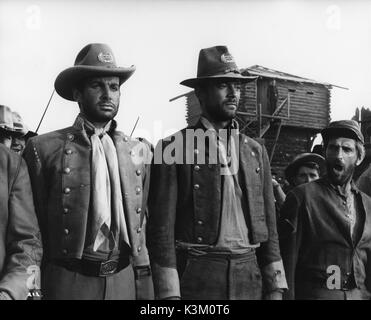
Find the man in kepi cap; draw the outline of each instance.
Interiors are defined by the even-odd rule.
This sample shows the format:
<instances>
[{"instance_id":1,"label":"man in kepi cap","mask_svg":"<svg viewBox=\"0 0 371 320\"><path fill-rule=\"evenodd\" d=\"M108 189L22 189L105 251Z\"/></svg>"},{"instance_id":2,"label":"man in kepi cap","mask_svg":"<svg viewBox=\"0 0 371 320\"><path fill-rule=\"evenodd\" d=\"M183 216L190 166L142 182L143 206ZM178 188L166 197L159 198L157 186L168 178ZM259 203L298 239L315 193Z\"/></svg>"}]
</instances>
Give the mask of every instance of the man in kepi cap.
<instances>
[{"instance_id":1,"label":"man in kepi cap","mask_svg":"<svg viewBox=\"0 0 371 320\"><path fill-rule=\"evenodd\" d=\"M352 180L355 167L361 163L365 154L363 145L364 139L357 122L351 120L333 121L321 132L323 140L327 170L327 174L322 178L300 186L294 189L288 194L281 213L284 232L281 238L282 254L289 287L287 294L287 299L331 299L335 300L354 299L370 299L371 295L371 263L369 258L371 254L371 199L356 188Z\"/></svg>"},{"instance_id":2,"label":"man in kepi cap","mask_svg":"<svg viewBox=\"0 0 371 320\"><path fill-rule=\"evenodd\" d=\"M319 178L324 173L325 169L325 159L321 156L317 154L313 153L303 153L296 156L290 164L286 167L285 172L285 177L289 184L289 190L299 185L313 181ZM285 200L286 196L279 183L273 178L273 188L277 206L279 211Z\"/></svg>"},{"instance_id":3,"label":"man in kepi cap","mask_svg":"<svg viewBox=\"0 0 371 320\"><path fill-rule=\"evenodd\" d=\"M317 154L313 153L303 153L296 156L293 160L287 167L285 170L285 175L286 179L290 184L291 186L295 187L299 185L313 181L317 179L324 173L325 169L325 159L321 156Z\"/></svg>"},{"instance_id":4,"label":"man in kepi cap","mask_svg":"<svg viewBox=\"0 0 371 320\"><path fill-rule=\"evenodd\" d=\"M135 67L117 67L112 50L107 45L94 43L86 46L78 53L74 66L61 72L55 80L55 89L61 97L78 103L80 111L73 126L31 138L27 143L24 155L29 167L34 192L35 204L41 227L45 248L42 283L43 292L46 299L120 299L151 298L151 281L148 256L145 241L146 202L149 180L149 166L151 155L149 146L116 130L116 123L114 119L119 109L120 95L120 86L135 72ZM136 286L150 290L144 292L136 290Z\"/></svg>"},{"instance_id":5,"label":"man in kepi cap","mask_svg":"<svg viewBox=\"0 0 371 320\"><path fill-rule=\"evenodd\" d=\"M238 131L238 127L235 118L240 96L241 84L255 80L254 76L241 76L233 57L225 46L218 46L200 50L197 77L183 81L183 85L194 88L202 109L201 118L195 126L189 127L160 142L155 149L154 162L152 169L149 206L148 243L153 272L156 298L161 299L257 299L281 299L286 283L277 237L272 181L266 149L258 143ZM175 161L170 160L172 153Z\"/></svg>"}]
</instances>

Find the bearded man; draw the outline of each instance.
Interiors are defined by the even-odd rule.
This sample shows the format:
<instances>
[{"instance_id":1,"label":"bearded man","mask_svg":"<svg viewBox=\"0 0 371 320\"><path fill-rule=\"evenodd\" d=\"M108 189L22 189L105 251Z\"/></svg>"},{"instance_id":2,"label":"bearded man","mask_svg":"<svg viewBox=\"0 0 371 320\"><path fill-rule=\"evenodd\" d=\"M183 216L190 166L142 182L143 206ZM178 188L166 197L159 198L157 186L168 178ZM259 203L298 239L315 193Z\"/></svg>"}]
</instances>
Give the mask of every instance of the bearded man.
<instances>
[{"instance_id":1,"label":"bearded man","mask_svg":"<svg viewBox=\"0 0 371 320\"><path fill-rule=\"evenodd\" d=\"M365 155L364 146L364 139L357 122L350 120L334 121L321 132L323 139L327 171L327 175L317 180L301 185L294 189L288 194L281 211L282 225L282 234L280 234L281 249L289 288L285 297L289 299L319 299L330 300L371 299L371 266L369 258L371 253L371 199L362 192L358 190L352 179L355 168L361 163Z\"/></svg>"}]
</instances>

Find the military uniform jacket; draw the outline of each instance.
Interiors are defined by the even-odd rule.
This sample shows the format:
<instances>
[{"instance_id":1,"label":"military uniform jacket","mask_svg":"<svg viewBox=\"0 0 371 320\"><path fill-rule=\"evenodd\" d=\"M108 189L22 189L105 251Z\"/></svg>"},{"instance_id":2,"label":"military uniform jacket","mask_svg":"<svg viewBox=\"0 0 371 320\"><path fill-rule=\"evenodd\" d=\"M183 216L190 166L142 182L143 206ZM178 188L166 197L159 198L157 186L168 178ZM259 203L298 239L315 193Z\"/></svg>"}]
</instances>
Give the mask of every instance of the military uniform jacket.
<instances>
[{"instance_id":1,"label":"military uniform jacket","mask_svg":"<svg viewBox=\"0 0 371 320\"><path fill-rule=\"evenodd\" d=\"M196 126L187 128L160 142L156 147L153 159L154 163L151 170L151 184L149 201L148 243L152 266L159 266L154 271L154 282L158 298L176 294L171 283L177 281L176 276L171 270L177 267L175 247L177 241L198 244L215 244L218 238L221 207L221 164L209 164L206 151L206 160L203 164L196 161L192 164L187 164L187 157L194 154L199 155L201 149L193 139L187 139L187 130L206 130L200 121ZM258 256L260 267L268 266L273 269L275 263L282 264L279 248L276 224L274 200L269 162L265 147L243 134L237 136L239 152L239 171L240 183L248 204L248 210L244 214L248 229L251 244L261 244L258 250ZM171 143L176 141L181 142L174 154L179 153L180 157L176 156L173 164L168 164L160 161L159 154L165 155ZM266 282L266 286L272 289L277 286L276 279L271 271L266 273L270 275Z\"/></svg>"},{"instance_id":2,"label":"military uniform jacket","mask_svg":"<svg viewBox=\"0 0 371 320\"><path fill-rule=\"evenodd\" d=\"M14 299L26 299L29 291L27 283L31 275L31 270L35 265L37 270L42 257L42 250L39 227L36 216L33 201L30 181L26 165L20 157L5 147L4 145L0 144L0 291L5 291Z\"/></svg>"},{"instance_id":3,"label":"military uniform jacket","mask_svg":"<svg viewBox=\"0 0 371 320\"><path fill-rule=\"evenodd\" d=\"M35 137L29 140L24 151L24 156L28 164L33 188L36 209L40 222L45 248L45 255L47 260L74 258L81 258L83 253L86 234L90 199L91 171L90 165L92 153L90 140L83 129L81 124L77 122L70 127ZM142 223L146 209L146 205L149 183L149 166L145 164L150 162L151 153L148 145L137 140L131 138L113 128L109 133L116 147L118 159L121 184L124 202L124 209L132 255L134 259L134 264L145 265L149 263Z\"/></svg>"}]
</instances>

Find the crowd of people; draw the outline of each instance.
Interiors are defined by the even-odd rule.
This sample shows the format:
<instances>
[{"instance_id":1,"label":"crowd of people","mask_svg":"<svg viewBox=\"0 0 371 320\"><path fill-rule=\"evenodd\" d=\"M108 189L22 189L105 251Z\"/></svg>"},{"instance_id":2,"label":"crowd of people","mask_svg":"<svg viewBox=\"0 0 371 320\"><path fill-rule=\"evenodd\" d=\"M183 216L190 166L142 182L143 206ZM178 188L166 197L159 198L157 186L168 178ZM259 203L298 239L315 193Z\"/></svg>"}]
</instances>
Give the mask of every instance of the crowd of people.
<instances>
[{"instance_id":1,"label":"crowd of people","mask_svg":"<svg viewBox=\"0 0 371 320\"><path fill-rule=\"evenodd\" d=\"M199 101L202 113L198 123L159 141L155 148L144 139L131 137L117 130L115 118L119 110L121 85L133 75L135 67L118 67L112 49L106 44L94 43L86 46L79 52L73 66L62 71L55 80L55 90L64 99L77 102L80 111L72 126L40 135L28 130L19 115L5 106L0 106L0 198L0 300L27 299L33 289L44 299L132 300L137 299L194 300L371 299L371 206L371 175L367 170L356 183L353 179L354 170L365 158L364 138L356 120L332 121L321 133L323 139L322 154L308 153L297 155L284 171L288 185L283 186L273 177L265 145L240 132L235 119L243 84L257 80L254 76L241 74L233 57L226 46L216 46L200 50L196 77L184 80L181 84L193 89Z\"/></svg>"}]
</instances>

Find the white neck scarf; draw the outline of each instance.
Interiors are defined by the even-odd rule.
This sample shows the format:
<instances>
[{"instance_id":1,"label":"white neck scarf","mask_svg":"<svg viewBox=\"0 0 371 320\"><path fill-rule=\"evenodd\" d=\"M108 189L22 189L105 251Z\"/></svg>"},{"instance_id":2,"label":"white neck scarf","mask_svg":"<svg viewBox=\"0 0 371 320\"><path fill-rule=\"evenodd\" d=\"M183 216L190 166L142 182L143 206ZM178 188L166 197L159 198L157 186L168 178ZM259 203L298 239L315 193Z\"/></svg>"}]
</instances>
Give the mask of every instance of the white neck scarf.
<instances>
[{"instance_id":1,"label":"white neck scarf","mask_svg":"<svg viewBox=\"0 0 371 320\"><path fill-rule=\"evenodd\" d=\"M116 244L117 235L120 234L121 239L129 245L129 241L127 227L125 219L122 196L120 181L119 169L116 149L112 140L107 133L111 125L111 121L102 129L98 129L84 118L84 127L90 132L94 132L90 138L92 149L92 163L91 167L92 183L92 194L91 211L93 219L93 233L94 241L93 250L97 251L101 244L109 238L110 244L110 250L112 250ZM115 223L112 223L111 218L113 218Z\"/></svg>"}]
</instances>

